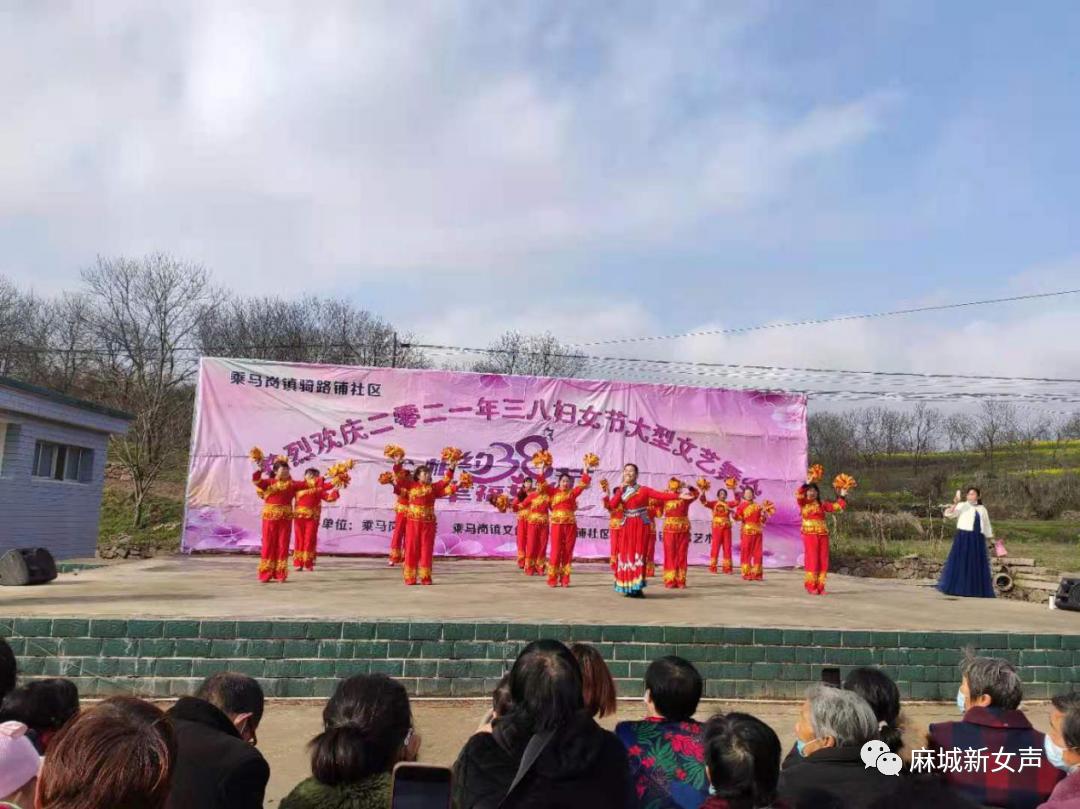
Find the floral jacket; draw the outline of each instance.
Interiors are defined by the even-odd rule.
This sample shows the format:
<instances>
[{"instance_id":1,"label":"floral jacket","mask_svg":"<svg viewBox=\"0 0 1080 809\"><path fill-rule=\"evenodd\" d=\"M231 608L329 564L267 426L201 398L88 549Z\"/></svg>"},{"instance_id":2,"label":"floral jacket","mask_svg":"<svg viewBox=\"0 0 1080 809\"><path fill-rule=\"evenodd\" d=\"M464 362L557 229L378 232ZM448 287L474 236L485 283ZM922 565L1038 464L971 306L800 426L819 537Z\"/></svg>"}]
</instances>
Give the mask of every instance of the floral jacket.
<instances>
[{"instance_id":1,"label":"floral jacket","mask_svg":"<svg viewBox=\"0 0 1080 809\"><path fill-rule=\"evenodd\" d=\"M702 725L695 721L673 722L660 718L648 718L641 721L620 722L614 731L627 750L634 785L640 809L698 809L708 796L708 784L705 773Z\"/></svg>"}]
</instances>

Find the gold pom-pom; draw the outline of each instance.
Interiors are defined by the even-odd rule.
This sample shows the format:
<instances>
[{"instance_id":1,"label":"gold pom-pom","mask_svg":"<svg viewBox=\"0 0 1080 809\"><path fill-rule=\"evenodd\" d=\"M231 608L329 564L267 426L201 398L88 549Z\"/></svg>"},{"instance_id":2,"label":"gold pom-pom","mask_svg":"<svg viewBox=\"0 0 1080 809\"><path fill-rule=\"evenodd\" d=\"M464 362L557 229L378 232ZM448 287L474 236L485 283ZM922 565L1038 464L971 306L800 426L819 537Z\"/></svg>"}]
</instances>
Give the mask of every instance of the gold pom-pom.
<instances>
[{"instance_id":1,"label":"gold pom-pom","mask_svg":"<svg viewBox=\"0 0 1080 809\"><path fill-rule=\"evenodd\" d=\"M600 459L595 453L588 453L584 455L583 463L585 468L594 469L598 467L600 463Z\"/></svg>"},{"instance_id":2,"label":"gold pom-pom","mask_svg":"<svg viewBox=\"0 0 1080 809\"><path fill-rule=\"evenodd\" d=\"M501 512L505 512L509 509L510 503L509 497L505 494L500 494L492 498L492 504Z\"/></svg>"},{"instance_id":3,"label":"gold pom-pom","mask_svg":"<svg viewBox=\"0 0 1080 809\"><path fill-rule=\"evenodd\" d=\"M609 483L607 479L601 479L599 483L600 488L604 493L608 493L610 488Z\"/></svg>"},{"instance_id":4,"label":"gold pom-pom","mask_svg":"<svg viewBox=\"0 0 1080 809\"><path fill-rule=\"evenodd\" d=\"M668 485L668 489L673 492L677 491L681 488L683 484L678 478L672 477L669 481Z\"/></svg>"},{"instance_id":5,"label":"gold pom-pom","mask_svg":"<svg viewBox=\"0 0 1080 809\"><path fill-rule=\"evenodd\" d=\"M471 487L473 483L472 475L468 472L462 472L459 477L458 485L458 489L466 489Z\"/></svg>"},{"instance_id":6,"label":"gold pom-pom","mask_svg":"<svg viewBox=\"0 0 1080 809\"><path fill-rule=\"evenodd\" d=\"M288 458L285 454L280 454L275 457L274 462L277 463L277 462L288 463Z\"/></svg>"},{"instance_id":7,"label":"gold pom-pom","mask_svg":"<svg viewBox=\"0 0 1080 809\"><path fill-rule=\"evenodd\" d=\"M734 477L727 477L725 480L725 485L728 490L735 490L738 485L738 480Z\"/></svg>"},{"instance_id":8,"label":"gold pom-pom","mask_svg":"<svg viewBox=\"0 0 1080 809\"><path fill-rule=\"evenodd\" d=\"M441 459L447 463L455 463L461 460L464 454L463 451L455 447L447 446L441 452Z\"/></svg>"},{"instance_id":9,"label":"gold pom-pom","mask_svg":"<svg viewBox=\"0 0 1080 809\"><path fill-rule=\"evenodd\" d=\"M380 474L378 478L378 482L383 485L388 485L392 483L394 479L394 477L392 473L388 471L385 471Z\"/></svg>"},{"instance_id":10,"label":"gold pom-pom","mask_svg":"<svg viewBox=\"0 0 1080 809\"><path fill-rule=\"evenodd\" d=\"M707 492L711 487L710 481L703 477L697 479L696 483L697 487L700 492Z\"/></svg>"},{"instance_id":11,"label":"gold pom-pom","mask_svg":"<svg viewBox=\"0 0 1080 809\"><path fill-rule=\"evenodd\" d=\"M249 452L248 458L256 464L260 464L264 460L265 456L262 450L258 447L253 447Z\"/></svg>"},{"instance_id":12,"label":"gold pom-pom","mask_svg":"<svg viewBox=\"0 0 1080 809\"><path fill-rule=\"evenodd\" d=\"M548 451L542 450L535 453L532 457L532 464L538 468L549 467L553 465L553 455Z\"/></svg>"},{"instance_id":13,"label":"gold pom-pom","mask_svg":"<svg viewBox=\"0 0 1080 809\"><path fill-rule=\"evenodd\" d=\"M765 500L762 505L762 509L763 513L767 516L771 516L775 514L776 510L775 504L770 500Z\"/></svg>"},{"instance_id":14,"label":"gold pom-pom","mask_svg":"<svg viewBox=\"0 0 1080 809\"><path fill-rule=\"evenodd\" d=\"M818 482L823 478L825 470L822 464L812 464L807 471L807 477L810 482Z\"/></svg>"},{"instance_id":15,"label":"gold pom-pom","mask_svg":"<svg viewBox=\"0 0 1080 809\"><path fill-rule=\"evenodd\" d=\"M850 490L857 487L857 481L851 476L842 472L836 476L833 481L833 488L838 491L843 490Z\"/></svg>"},{"instance_id":16,"label":"gold pom-pom","mask_svg":"<svg viewBox=\"0 0 1080 809\"><path fill-rule=\"evenodd\" d=\"M400 462L405 456L405 450L400 446L391 444L387 444L384 448L383 454L388 459Z\"/></svg>"}]
</instances>

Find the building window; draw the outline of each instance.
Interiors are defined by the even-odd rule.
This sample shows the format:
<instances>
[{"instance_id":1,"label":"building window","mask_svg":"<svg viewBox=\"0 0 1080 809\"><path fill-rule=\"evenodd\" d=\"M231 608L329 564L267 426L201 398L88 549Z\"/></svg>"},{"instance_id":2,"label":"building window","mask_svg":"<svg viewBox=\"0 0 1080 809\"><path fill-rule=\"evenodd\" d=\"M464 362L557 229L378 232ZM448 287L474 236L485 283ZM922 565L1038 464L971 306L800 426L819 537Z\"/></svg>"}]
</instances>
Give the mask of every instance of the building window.
<instances>
[{"instance_id":1,"label":"building window","mask_svg":"<svg viewBox=\"0 0 1080 809\"><path fill-rule=\"evenodd\" d=\"M32 473L36 478L87 483L90 482L93 463L93 449L38 440L35 445Z\"/></svg>"}]
</instances>

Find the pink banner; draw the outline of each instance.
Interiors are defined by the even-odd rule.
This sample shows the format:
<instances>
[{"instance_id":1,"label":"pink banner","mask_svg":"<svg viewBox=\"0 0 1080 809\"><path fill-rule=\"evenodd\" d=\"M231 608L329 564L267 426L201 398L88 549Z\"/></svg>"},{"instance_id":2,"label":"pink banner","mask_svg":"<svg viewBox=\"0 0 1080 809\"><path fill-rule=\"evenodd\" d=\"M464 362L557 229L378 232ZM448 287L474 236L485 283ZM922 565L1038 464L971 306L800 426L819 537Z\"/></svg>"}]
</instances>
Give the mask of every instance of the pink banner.
<instances>
[{"instance_id":1,"label":"pink banner","mask_svg":"<svg viewBox=\"0 0 1080 809\"><path fill-rule=\"evenodd\" d=\"M729 477L736 477L776 504L778 511L765 530L764 551L766 566L791 566L802 562L794 493L806 471L806 399L798 395L630 383L207 358L201 361L188 484L183 550L256 552L260 546L260 504L250 480L253 466L247 455L252 446L289 457L295 476L311 465L323 470L336 461L354 459L353 481L337 503L324 505L318 550L334 554L386 554L394 519L392 491L376 480L389 466L382 449L388 442L404 447L413 461L430 461L441 475L440 450L450 444L467 452L459 468L473 474L474 489L438 503L437 556L515 557L514 514L500 514L486 502L492 494L516 492L534 451L549 449L557 466L579 474L585 452L595 453L602 461L596 479L606 477L615 485L625 462L638 464L644 484L663 489L672 475L691 483L703 476L713 482L711 494ZM608 521L597 482L579 501L577 557L608 558ZM704 505L692 505L691 563L707 562L711 517Z\"/></svg>"}]
</instances>

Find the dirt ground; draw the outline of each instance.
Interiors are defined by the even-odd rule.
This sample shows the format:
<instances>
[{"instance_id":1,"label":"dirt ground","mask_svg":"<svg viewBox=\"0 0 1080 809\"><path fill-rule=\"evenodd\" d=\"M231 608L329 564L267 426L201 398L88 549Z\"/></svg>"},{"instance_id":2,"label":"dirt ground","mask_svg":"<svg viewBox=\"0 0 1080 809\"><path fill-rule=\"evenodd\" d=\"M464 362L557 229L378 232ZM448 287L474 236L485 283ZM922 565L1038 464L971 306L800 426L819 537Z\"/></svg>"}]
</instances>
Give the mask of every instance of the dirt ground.
<instances>
[{"instance_id":1,"label":"dirt ground","mask_svg":"<svg viewBox=\"0 0 1080 809\"><path fill-rule=\"evenodd\" d=\"M259 733L259 748L271 765L271 777L265 805L273 808L300 781L310 774L305 745L321 728L321 713L324 703L320 700L269 703ZM475 730L489 707L484 700L412 700L416 729L422 735L421 760L431 764L450 765L467 739ZM794 725L800 706L794 702L729 702L709 701L702 704L698 717L704 719L718 711L743 711L754 715L770 724L780 737L785 750L794 743ZM929 723L954 719L957 711L951 704L933 703L913 703L905 706L905 712L916 727L926 727ZM642 703L635 701L620 701L618 715L600 721L605 726L612 729L617 720L641 718L644 714ZM1044 729L1047 725L1047 707L1045 703L1032 703L1024 705L1035 726Z\"/></svg>"}]
</instances>

